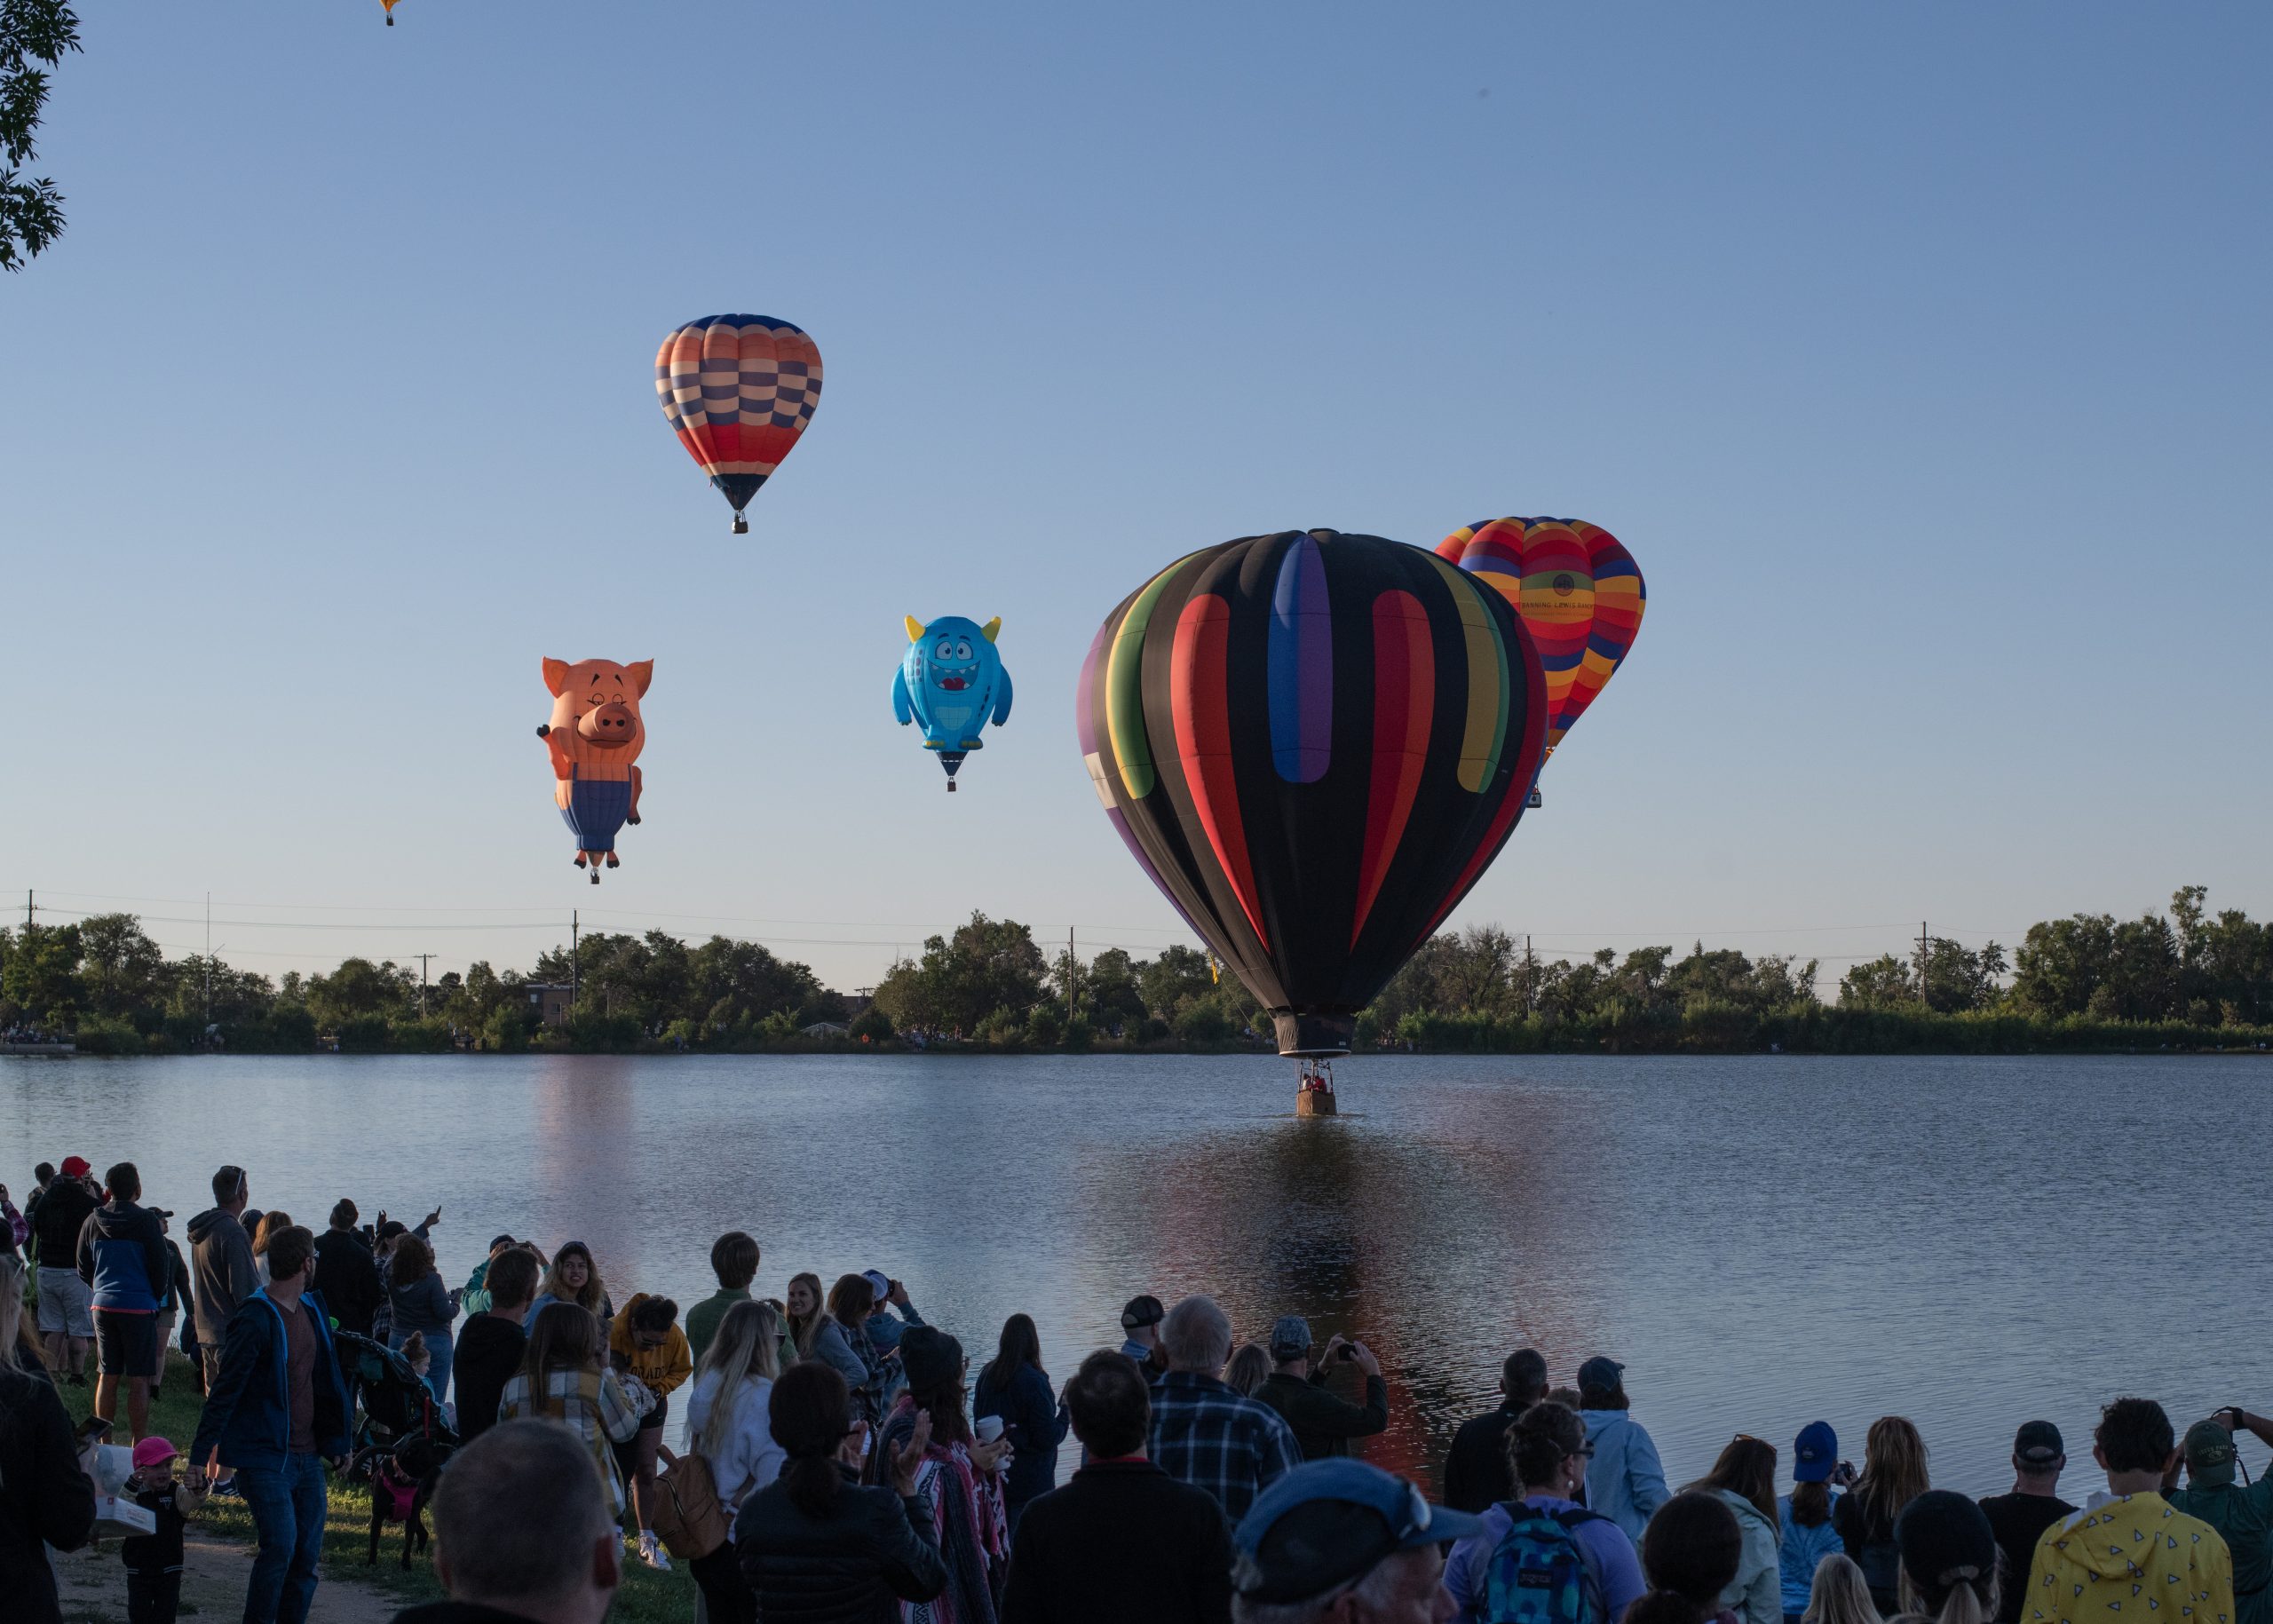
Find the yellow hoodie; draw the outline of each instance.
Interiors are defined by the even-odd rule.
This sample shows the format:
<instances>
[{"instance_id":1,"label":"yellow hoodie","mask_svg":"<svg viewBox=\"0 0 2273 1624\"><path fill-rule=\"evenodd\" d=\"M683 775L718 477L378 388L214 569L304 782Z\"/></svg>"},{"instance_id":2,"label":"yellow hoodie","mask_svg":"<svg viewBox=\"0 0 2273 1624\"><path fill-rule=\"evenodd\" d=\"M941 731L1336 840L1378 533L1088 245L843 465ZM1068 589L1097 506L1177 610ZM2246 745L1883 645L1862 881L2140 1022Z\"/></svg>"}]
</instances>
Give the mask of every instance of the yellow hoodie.
<instances>
[{"instance_id":1,"label":"yellow hoodie","mask_svg":"<svg viewBox=\"0 0 2273 1624\"><path fill-rule=\"evenodd\" d=\"M2174 1510L2158 1493L2142 1493L2112 1499L2064 1518L2047 1530L2036 1548L2023 1611L2027 1624L2233 1624L2235 1610L2230 1556L2223 1540L2208 1524Z\"/></svg>"},{"instance_id":2,"label":"yellow hoodie","mask_svg":"<svg viewBox=\"0 0 2273 1624\"><path fill-rule=\"evenodd\" d=\"M689 1345L682 1329L674 1323L661 1345L650 1351L638 1347L631 1331L631 1311L646 1299L647 1293L631 1296L611 1322L609 1332L610 1351L627 1356L630 1372L659 1397L668 1395L686 1381L693 1369Z\"/></svg>"}]
</instances>

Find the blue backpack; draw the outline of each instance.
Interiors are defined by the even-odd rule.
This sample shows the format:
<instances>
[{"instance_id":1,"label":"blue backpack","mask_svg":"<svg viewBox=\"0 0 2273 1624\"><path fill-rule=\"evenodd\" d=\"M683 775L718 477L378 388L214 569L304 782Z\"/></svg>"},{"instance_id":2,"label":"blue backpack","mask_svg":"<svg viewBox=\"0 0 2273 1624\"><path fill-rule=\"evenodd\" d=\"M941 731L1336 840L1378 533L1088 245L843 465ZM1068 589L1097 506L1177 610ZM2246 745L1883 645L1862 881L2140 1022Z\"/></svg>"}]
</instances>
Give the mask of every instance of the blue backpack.
<instances>
[{"instance_id":1,"label":"blue backpack","mask_svg":"<svg viewBox=\"0 0 2273 1624\"><path fill-rule=\"evenodd\" d=\"M1549 1513L1514 1501L1502 1506L1514 1521L1491 1554L1481 1588L1485 1624L1588 1624L1596 1611L1588 1604L1588 1563L1576 1538L1576 1530L1588 1521L1607 1520L1583 1508Z\"/></svg>"}]
</instances>

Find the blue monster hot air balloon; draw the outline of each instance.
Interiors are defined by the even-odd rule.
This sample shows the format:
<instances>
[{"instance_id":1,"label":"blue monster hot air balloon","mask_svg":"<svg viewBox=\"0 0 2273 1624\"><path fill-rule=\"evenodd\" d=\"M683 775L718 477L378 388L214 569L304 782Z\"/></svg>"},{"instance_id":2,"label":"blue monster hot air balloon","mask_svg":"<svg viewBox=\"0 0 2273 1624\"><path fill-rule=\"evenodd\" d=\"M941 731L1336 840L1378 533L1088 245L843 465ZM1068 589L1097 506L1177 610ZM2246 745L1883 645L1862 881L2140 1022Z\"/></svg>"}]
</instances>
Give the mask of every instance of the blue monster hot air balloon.
<instances>
[{"instance_id":1,"label":"blue monster hot air balloon","mask_svg":"<svg viewBox=\"0 0 2273 1624\"><path fill-rule=\"evenodd\" d=\"M1012 684L994 644L1002 624L999 616L982 625L959 616L940 617L925 625L908 615L903 623L911 642L893 682L894 713L900 724L920 723L924 732L924 749L937 752L948 778L947 790L955 791L954 777L968 752L983 748L979 732L989 722L1001 726L1011 713Z\"/></svg>"}]
</instances>

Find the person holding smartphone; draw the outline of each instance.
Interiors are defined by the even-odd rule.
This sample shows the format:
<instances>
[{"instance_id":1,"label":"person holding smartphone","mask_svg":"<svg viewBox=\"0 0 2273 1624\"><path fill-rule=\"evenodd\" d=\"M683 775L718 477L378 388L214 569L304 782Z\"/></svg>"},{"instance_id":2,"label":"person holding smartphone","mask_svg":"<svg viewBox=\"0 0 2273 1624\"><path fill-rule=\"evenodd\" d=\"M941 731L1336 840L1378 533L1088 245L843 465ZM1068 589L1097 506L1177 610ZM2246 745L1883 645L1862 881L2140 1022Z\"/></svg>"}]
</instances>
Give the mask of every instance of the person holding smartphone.
<instances>
[{"instance_id":1,"label":"person holding smartphone","mask_svg":"<svg viewBox=\"0 0 2273 1624\"><path fill-rule=\"evenodd\" d=\"M1350 1439L1380 1434L1388 1425L1388 1393L1377 1358L1361 1343L1334 1335L1316 1361L1311 1360L1311 1332L1306 1319L1290 1314L1275 1321L1268 1344L1275 1368L1253 1397L1279 1413L1294 1431L1305 1462L1349 1455ZM1355 1364L1364 1379L1365 1403L1355 1405L1332 1392L1327 1385L1329 1373L1342 1363Z\"/></svg>"}]
</instances>

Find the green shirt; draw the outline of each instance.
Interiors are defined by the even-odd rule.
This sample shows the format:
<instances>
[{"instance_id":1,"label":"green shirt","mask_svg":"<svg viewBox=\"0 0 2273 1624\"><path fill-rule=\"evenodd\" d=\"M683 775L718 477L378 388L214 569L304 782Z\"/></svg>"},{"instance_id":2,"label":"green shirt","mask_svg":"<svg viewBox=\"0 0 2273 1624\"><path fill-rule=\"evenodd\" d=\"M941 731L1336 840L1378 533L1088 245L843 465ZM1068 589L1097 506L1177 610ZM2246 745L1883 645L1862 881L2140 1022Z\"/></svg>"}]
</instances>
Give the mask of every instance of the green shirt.
<instances>
[{"instance_id":1,"label":"green shirt","mask_svg":"<svg viewBox=\"0 0 2273 1624\"><path fill-rule=\"evenodd\" d=\"M2268 1594L2269 1580L2273 1580L2273 1473L2250 1485L2193 1486L2166 1494L2167 1503L2179 1511L2208 1524L2225 1540L2231 1556L2237 1624L2273 1624L2273 1594Z\"/></svg>"},{"instance_id":2,"label":"green shirt","mask_svg":"<svg viewBox=\"0 0 2273 1624\"><path fill-rule=\"evenodd\" d=\"M721 1290L688 1310L685 1320L685 1329L693 1362L699 1366L725 1315L735 1303L753 1300L748 1288Z\"/></svg>"}]
</instances>

